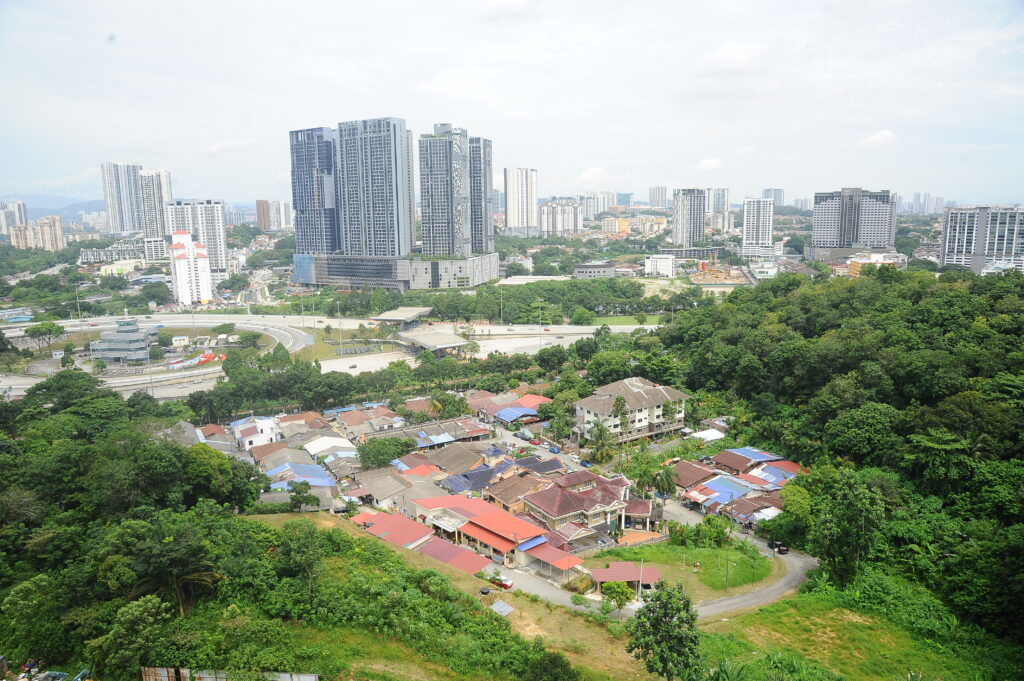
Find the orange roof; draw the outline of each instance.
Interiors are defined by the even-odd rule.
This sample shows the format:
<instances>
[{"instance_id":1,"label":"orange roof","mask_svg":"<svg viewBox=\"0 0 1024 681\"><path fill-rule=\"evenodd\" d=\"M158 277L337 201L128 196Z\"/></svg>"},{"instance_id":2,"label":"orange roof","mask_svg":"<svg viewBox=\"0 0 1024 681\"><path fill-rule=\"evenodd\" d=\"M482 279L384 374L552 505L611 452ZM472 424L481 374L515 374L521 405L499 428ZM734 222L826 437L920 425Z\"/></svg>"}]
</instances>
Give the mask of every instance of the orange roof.
<instances>
[{"instance_id":1,"label":"orange roof","mask_svg":"<svg viewBox=\"0 0 1024 681\"><path fill-rule=\"evenodd\" d=\"M287 442L283 441L277 441L252 447L250 450L250 454L258 461L262 460L264 457L288 446Z\"/></svg>"},{"instance_id":2,"label":"orange roof","mask_svg":"<svg viewBox=\"0 0 1024 681\"><path fill-rule=\"evenodd\" d=\"M169 246L169 248L174 249L184 249L185 245L181 243L174 243Z\"/></svg>"},{"instance_id":3,"label":"orange roof","mask_svg":"<svg viewBox=\"0 0 1024 681\"><path fill-rule=\"evenodd\" d=\"M353 517L352 521L361 525L365 523L371 525L366 528L368 532L394 545L408 548L421 542L433 534L432 529L398 514L379 513L373 514L363 512Z\"/></svg>"},{"instance_id":4,"label":"orange roof","mask_svg":"<svg viewBox=\"0 0 1024 681\"><path fill-rule=\"evenodd\" d=\"M498 507L481 499L454 495L445 495L441 496L415 500L414 503L428 509L445 508L454 511L467 518L472 518L493 513L500 510Z\"/></svg>"},{"instance_id":5,"label":"orange roof","mask_svg":"<svg viewBox=\"0 0 1024 681\"><path fill-rule=\"evenodd\" d=\"M535 409L540 405L552 402L551 399L540 395L530 394L526 394L514 403L530 409Z\"/></svg>"},{"instance_id":6,"label":"orange roof","mask_svg":"<svg viewBox=\"0 0 1024 681\"><path fill-rule=\"evenodd\" d=\"M473 525L471 522L464 525L459 530L464 534L474 538L494 548L503 553L508 552L516 546L516 543L502 537L497 534L479 526Z\"/></svg>"},{"instance_id":7,"label":"orange roof","mask_svg":"<svg viewBox=\"0 0 1024 681\"><path fill-rule=\"evenodd\" d=\"M300 420L304 423L308 423L315 419L322 418L322 415L314 411L301 412L302 413L283 416L278 418L278 423L287 423Z\"/></svg>"},{"instance_id":8,"label":"orange roof","mask_svg":"<svg viewBox=\"0 0 1024 681\"><path fill-rule=\"evenodd\" d=\"M503 510L499 509L492 513L471 518L470 523L475 524L489 531L518 544L537 536L544 534L546 530L523 520Z\"/></svg>"},{"instance_id":9,"label":"orange roof","mask_svg":"<svg viewBox=\"0 0 1024 681\"><path fill-rule=\"evenodd\" d=\"M567 570L578 565L583 563L583 560L566 552L556 548L547 543L543 543L526 551L527 554L553 566L563 570Z\"/></svg>"},{"instance_id":10,"label":"orange roof","mask_svg":"<svg viewBox=\"0 0 1024 681\"><path fill-rule=\"evenodd\" d=\"M172 233L175 235L189 235L190 233L189 231L185 230L178 230Z\"/></svg>"},{"instance_id":11,"label":"orange roof","mask_svg":"<svg viewBox=\"0 0 1024 681\"><path fill-rule=\"evenodd\" d=\"M226 430L221 426L217 424L207 424L199 429L203 434L204 436L208 437L215 434L226 434Z\"/></svg>"},{"instance_id":12,"label":"orange roof","mask_svg":"<svg viewBox=\"0 0 1024 681\"><path fill-rule=\"evenodd\" d=\"M430 465L419 465L401 472L405 475L423 476L424 477L436 474L441 472L441 469L436 466Z\"/></svg>"}]
</instances>

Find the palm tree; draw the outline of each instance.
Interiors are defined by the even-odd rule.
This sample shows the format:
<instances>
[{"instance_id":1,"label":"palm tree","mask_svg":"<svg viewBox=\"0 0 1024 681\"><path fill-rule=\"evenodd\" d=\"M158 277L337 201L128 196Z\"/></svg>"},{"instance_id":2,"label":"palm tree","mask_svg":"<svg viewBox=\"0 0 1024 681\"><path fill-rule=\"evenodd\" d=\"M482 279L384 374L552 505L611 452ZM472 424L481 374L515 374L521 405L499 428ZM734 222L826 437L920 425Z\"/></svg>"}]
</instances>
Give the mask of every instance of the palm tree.
<instances>
[{"instance_id":1,"label":"palm tree","mask_svg":"<svg viewBox=\"0 0 1024 681\"><path fill-rule=\"evenodd\" d=\"M656 491L667 497L673 495L676 489L678 479L678 475L676 471L673 467L663 467L654 475L652 483ZM664 508L666 499L662 499L662 507Z\"/></svg>"},{"instance_id":2,"label":"palm tree","mask_svg":"<svg viewBox=\"0 0 1024 681\"><path fill-rule=\"evenodd\" d=\"M614 436L603 422L598 422L591 430L588 444L591 450L591 459L596 463L603 463L611 458L615 440Z\"/></svg>"}]
</instances>

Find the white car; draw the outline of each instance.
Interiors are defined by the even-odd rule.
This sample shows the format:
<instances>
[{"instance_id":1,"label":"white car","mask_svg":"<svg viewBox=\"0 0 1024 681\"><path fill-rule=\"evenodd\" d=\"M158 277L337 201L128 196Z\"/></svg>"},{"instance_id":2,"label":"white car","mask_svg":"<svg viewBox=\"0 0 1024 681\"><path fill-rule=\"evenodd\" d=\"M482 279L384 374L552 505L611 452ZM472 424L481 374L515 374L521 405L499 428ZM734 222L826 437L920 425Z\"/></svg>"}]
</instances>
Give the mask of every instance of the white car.
<instances>
[{"instance_id":1,"label":"white car","mask_svg":"<svg viewBox=\"0 0 1024 681\"><path fill-rule=\"evenodd\" d=\"M571 457L572 462L578 464L580 463L580 459L579 455L575 454L574 453Z\"/></svg>"}]
</instances>

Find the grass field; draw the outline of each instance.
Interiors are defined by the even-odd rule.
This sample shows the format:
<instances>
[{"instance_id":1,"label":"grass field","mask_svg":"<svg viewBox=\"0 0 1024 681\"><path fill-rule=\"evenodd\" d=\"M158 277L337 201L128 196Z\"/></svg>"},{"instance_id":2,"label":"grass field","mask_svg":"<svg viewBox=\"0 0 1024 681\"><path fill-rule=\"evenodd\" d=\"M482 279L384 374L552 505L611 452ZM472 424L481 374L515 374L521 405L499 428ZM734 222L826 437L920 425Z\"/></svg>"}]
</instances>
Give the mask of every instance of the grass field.
<instances>
[{"instance_id":1,"label":"grass field","mask_svg":"<svg viewBox=\"0 0 1024 681\"><path fill-rule=\"evenodd\" d=\"M352 329L344 330L332 329L329 335L324 334L323 329L304 329L305 333L314 335L314 345L300 350L293 355L307 361L333 359L339 357L336 344L328 344L325 340L338 341L340 332L340 339L350 339L356 337L356 330ZM396 346L389 347L385 345L385 352L393 350ZM371 343L376 339L368 339Z\"/></svg>"},{"instance_id":2,"label":"grass field","mask_svg":"<svg viewBox=\"0 0 1024 681\"><path fill-rule=\"evenodd\" d=\"M636 325L637 323L635 316L627 315L621 316L614 316L596 317L594 324L597 325L607 324L609 326L632 325ZM657 321L656 317L652 315L649 318L647 323L656 323ZM655 317L652 322L651 317Z\"/></svg>"},{"instance_id":3,"label":"grass field","mask_svg":"<svg viewBox=\"0 0 1024 681\"><path fill-rule=\"evenodd\" d=\"M665 542L638 547L627 547L610 549L585 560L585 566L591 569L606 567L607 562L627 560L639 563L642 559L646 565L657 568L664 579L670 583L684 583L695 602L741 593L762 587L782 577L786 571L781 559L770 560L760 555L750 557L735 549L702 549L671 546ZM699 562L702 566L698 572L693 567L694 562Z\"/></svg>"}]
</instances>

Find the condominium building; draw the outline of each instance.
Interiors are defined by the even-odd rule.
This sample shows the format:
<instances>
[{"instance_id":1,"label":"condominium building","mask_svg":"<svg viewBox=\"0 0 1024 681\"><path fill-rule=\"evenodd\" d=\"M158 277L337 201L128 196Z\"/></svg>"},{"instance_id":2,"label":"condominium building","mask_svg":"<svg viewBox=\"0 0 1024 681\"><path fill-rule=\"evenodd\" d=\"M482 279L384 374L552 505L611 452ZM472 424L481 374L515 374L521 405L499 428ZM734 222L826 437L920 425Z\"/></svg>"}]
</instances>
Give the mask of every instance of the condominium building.
<instances>
[{"instance_id":1,"label":"condominium building","mask_svg":"<svg viewBox=\"0 0 1024 681\"><path fill-rule=\"evenodd\" d=\"M163 238L167 233L165 205L173 200L170 174L167 170L151 169L143 169L138 172L141 199L142 215L142 230L147 238Z\"/></svg>"},{"instance_id":2,"label":"condominium building","mask_svg":"<svg viewBox=\"0 0 1024 681\"><path fill-rule=\"evenodd\" d=\"M773 210L774 200L770 198L749 198L744 199L744 207L742 233L741 255L746 258L752 258L769 257L774 255L773 242Z\"/></svg>"},{"instance_id":3,"label":"condominium building","mask_svg":"<svg viewBox=\"0 0 1024 681\"><path fill-rule=\"evenodd\" d=\"M537 170L527 168L505 168L505 175L506 215L505 226L506 233L517 236L535 236L539 229L539 222L537 200Z\"/></svg>"},{"instance_id":4,"label":"condominium building","mask_svg":"<svg viewBox=\"0 0 1024 681\"><path fill-rule=\"evenodd\" d=\"M663 208L667 207L667 187L663 186L653 186L649 188L649 205L653 208Z\"/></svg>"},{"instance_id":5,"label":"condominium building","mask_svg":"<svg viewBox=\"0 0 1024 681\"><path fill-rule=\"evenodd\" d=\"M338 250L347 255L385 256L398 257L411 253L414 213L410 141L404 119L388 117L340 123L337 131L335 181L339 239L336 249L313 252L329 253ZM298 198L292 201L298 209Z\"/></svg>"},{"instance_id":6,"label":"condominium building","mask_svg":"<svg viewBox=\"0 0 1024 681\"><path fill-rule=\"evenodd\" d=\"M145 223L143 213L140 173L143 169L141 164L105 162L100 165L108 220L108 229L115 233L126 233L143 231Z\"/></svg>"},{"instance_id":7,"label":"condominium building","mask_svg":"<svg viewBox=\"0 0 1024 681\"><path fill-rule=\"evenodd\" d=\"M639 377L631 377L597 388L594 394L575 403L575 436L585 440L591 439L598 424L603 424L618 441L623 442L673 430L684 428L685 402L691 396L669 386L658 385Z\"/></svg>"},{"instance_id":8,"label":"condominium building","mask_svg":"<svg viewBox=\"0 0 1024 681\"><path fill-rule=\"evenodd\" d=\"M592 192L580 196L579 199L582 209L584 220L595 220L599 214L607 211L609 206L607 194L599 192Z\"/></svg>"},{"instance_id":9,"label":"condominium building","mask_svg":"<svg viewBox=\"0 0 1024 681\"><path fill-rule=\"evenodd\" d=\"M172 290L174 299L180 305L206 304L213 298L213 283L208 250L204 244L194 242L191 233L187 230L172 231L172 242L168 249L170 254Z\"/></svg>"},{"instance_id":10,"label":"condominium building","mask_svg":"<svg viewBox=\"0 0 1024 681\"><path fill-rule=\"evenodd\" d=\"M335 253L340 247L338 212L336 208L337 192L335 181L335 150L337 142L337 130L326 127L291 131L289 134L291 165L292 203L294 211L296 254Z\"/></svg>"},{"instance_id":11,"label":"condominium building","mask_svg":"<svg viewBox=\"0 0 1024 681\"><path fill-rule=\"evenodd\" d=\"M707 214L727 213L730 209L729 202L729 188L705 188L705 193L706 201L705 210Z\"/></svg>"},{"instance_id":12,"label":"condominium building","mask_svg":"<svg viewBox=\"0 0 1024 681\"><path fill-rule=\"evenodd\" d=\"M784 196L784 190L777 188L771 188L762 190L762 198L772 198L775 206L780 207L785 205Z\"/></svg>"},{"instance_id":13,"label":"condominium building","mask_svg":"<svg viewBox=\"0 0 1024 681\"><path fill-rule=\"evenodd\" d=\"M26 204L21 201L15 201L11 202L0 202L0 234L8 235L13 227L19 225L27 225L28 223Z\"/></svg>"},{"instance_id":14,"label":"condominium building","mask_svg":"<svg viewBox=\"0 0 1024 681\"><path fill-rule=\"evenodd\" d=\"M706 198L704 189L676 189L673 195L673 212L674 216L673 235L673 243L677 246L685 248L691 247L705 239L705 231L704 227Z\"/></svg>"},{"instance_id":15,"label":"condominium building","mask_svg":"<svg viewBox=\"0 0 1024 681\"><path fill-rule=\"evenodd\" d=\"M579 233L583 230L583 209L579 202L572 198L555 198L541 205L539 212L540 220L540 236L552 236L573 235Z\"/></svg>"},{"instance_id":16,"label":"condominium building","mask_svg":"<svg viewBox=\"0 0 1024 681\"><path fill-rule=\"evenodd\" d=\"M814 199L811 244L814 258L821 260L852 255L848 250L860 251L866 249L893 249L895 240L895 204L890 190L872 191L856 188L844 188L840 191L816 193Z\"/></svg>"},{"instance_id":17,"label":"condominium building","mask_svg":"<svg viewBox=\"0 0 1024 681\"><path fill-rule=\"evenodd\" d=\"M177 200L165 205L166 223L172 233L183 231L189 232L194 240L206 248L209 260L209 268L215 284L228 278L228 257L226 240L223 202L219 200L195 200L191 201Z\"/></svg>"},{"instance_id":18,"label":"condominium building","mask_svg":"<svg viewBox=\"0 0 1024 681\"><path fill-rule=\"evenodd\" d=\"M631 192L627 193L623 192L617 192L616 197L615 204L621 206L628 207L632 206L633 202L633 195Z\"/></svg>"},{"instance_id":19,"label":"condominium building","mask_svg":"<svg viewBox=\"0 0 1024 681\"><path fill-rule=\"evenodd\" d=\"M16 225L11 228L8 235L12 246L17 249L39 249L53 252L65 249L66 245L60 217L56 216L48 216L28 224Z\"/></svg>"},{"instance_id":20,"label":"condominium building","mask_svg":"<svg viewBox=\"0 0 1024 681\"><path fill-rule=\"evenodd\" d=\"M291 205L285 200L256 200L256 221L258 229L264 232L280 231L292 225L292 216ZM225 214L229 213L226 208Z\"/></svg>"},{"instance_id":21,"label":"condominium building","mask_svg":"<svg viewBox=\"0 0 1024 681\"><path fill-rule=\"evenodd\" d=\"M421 230L424 255L438 255L469 256L472 252L470 190L470 153L467 131L461 128L456 128L449 124L436 124L433 134L422 134L419 141Z\"/></svg>"},{"instance_id":22,"label":"condominium building","mask_svg":"<svg viewBox=\"0 0 1024 681\"><path fill-rule=\"evenodd\" d=\"M496 210L494 203L492 156L492 143L489 139L478 137L469 137L469 168L472 253L491 253L494 249L494 233L493 214Z\"/></svg>"},{"instance_id":23,"label":"condominium building","mask_svg":"<svg viewBox=\"0 0 1024 681\"><path fill-rule=\"evenodd\" d=\"M940 259L940 265L958 265L969 268L979 275L988 269L995 270L1013 268L1024 271L1024 208L999 206L964 206L945 209L943 237Z\"/></svg>"}]
</instances>

